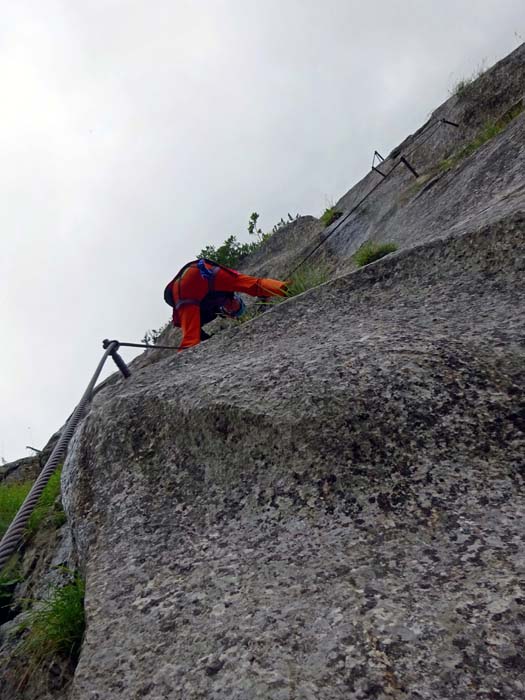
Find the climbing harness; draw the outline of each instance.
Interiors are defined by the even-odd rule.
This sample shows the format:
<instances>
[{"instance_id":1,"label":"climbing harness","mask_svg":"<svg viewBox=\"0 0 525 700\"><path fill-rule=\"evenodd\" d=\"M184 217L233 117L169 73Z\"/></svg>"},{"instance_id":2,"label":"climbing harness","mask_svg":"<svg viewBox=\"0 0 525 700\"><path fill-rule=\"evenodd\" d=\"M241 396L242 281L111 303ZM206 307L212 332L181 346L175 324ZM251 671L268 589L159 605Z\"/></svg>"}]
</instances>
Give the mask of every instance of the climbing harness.
<instances>
[{"instance_id":1,"label":"climbing harness","mask_svg":"<svg viewBox=\"0 0 525 700\"><path fill-rule=\"evenodd\" d=\"M180 327L180 319L178 311L182 306L192 305L201 307L201 323L205 324L216 318L216 309L228 304L233 297L233 292L215 292L215 277L221 269L234 276L239 274L235 271L207 258L200 258L186 264L177 274L166 287L164 291L164 301L173 308L172 320L175 327ZM201 299L189 297L184 297L182 293L182 280L187 270L192 267L197 267L202 278L208 283L208 293ZM175 284L177 285L177 299L175 299L173 291Z\"/></svg>"},{"instance_id":2,"label":"climbing harness","mask_svg":"<svg viewBox=\"0 0 525 700\"><path fill-rule=\"evenodd\" d=\"M208 283L208 292L214 292L214 283L215 277L220 268L234 275L239 274L235 271L207 258L199 258L188 263L181 268L174 278L169 282L164 291L164 301L175 309L186 303L190 303L199 304L199 301L191 299L181 299L181 282L186 271L193 266L197 267L201 275ZM178 281L179 301L175 302L173 295L173 284ZM211 269L206 268L206 264L211 266Z\"/></svg>"}]
</instances>

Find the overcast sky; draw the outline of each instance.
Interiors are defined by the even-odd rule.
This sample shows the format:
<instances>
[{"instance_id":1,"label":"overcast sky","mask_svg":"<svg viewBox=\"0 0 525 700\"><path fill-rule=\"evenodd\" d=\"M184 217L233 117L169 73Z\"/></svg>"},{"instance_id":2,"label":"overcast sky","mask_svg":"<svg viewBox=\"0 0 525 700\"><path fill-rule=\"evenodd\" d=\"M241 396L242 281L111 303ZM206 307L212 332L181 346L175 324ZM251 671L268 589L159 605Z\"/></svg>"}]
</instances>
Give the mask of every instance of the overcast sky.
<instances>
[{"instance_id":1,"label":"overcast sky","mask_svg":"<svg viewBox=\"0 0 525 700\"><path fill-rule=\"evenodd\" d=\"M259 211L262 227L268 230L287 212L318 215L367 172L374 149L386 153L420 125L447 96L455 81L505 56L525 40L525 0L371 0L366 3L355 0L24 0L3 3L0 28L1 128L0 367L0 458L11 460L28 455L26 444L42 447L75 406L101 355L101 339L108 337L134 342L170 318L162 296L164 286L180 267L208 243L220 243L231 233L245 239L249 213Z\"/></svg>"}]
</instances>

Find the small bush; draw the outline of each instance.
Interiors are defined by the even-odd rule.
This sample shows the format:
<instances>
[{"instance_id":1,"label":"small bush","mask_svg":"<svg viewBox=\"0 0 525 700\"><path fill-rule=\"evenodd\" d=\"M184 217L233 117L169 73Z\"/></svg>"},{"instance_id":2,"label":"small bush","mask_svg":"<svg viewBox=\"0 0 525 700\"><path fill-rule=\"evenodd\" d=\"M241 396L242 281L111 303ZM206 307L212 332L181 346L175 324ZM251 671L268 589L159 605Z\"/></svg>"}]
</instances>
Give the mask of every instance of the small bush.
<instances>
[{"instance_id":1,"label":"small bush","mask_svg":"<svg viewBox=\"0 0 525 700\"><path fill-rule=\"evenodd\" d=\"M251 235L256 236L256 243L246 244L252 248L249 252L253 252L259 248L262 244L268 240L275 231L275 227L273 232L271 233L264 233L261 228L257 228L257 224L259 216L258 212L253 212L249 218L248 229L248 233Z\"/></svg>"},{"instance_id":2,"label":"small bush","mask_svg":"<svg viewBox=\"0 0 525 700\"><path fill-rule=\"evenodd\" d=\"M354 261L358 267L362 267L387 255L397 250L398 246L393 243L377 243L369 241L362 245L353 257Z\"/></svg>"},{"instance_id":3,"label":"small bush","mask_svg":"<svg viewBox=\"0 0 525 700\"><path fill-rule=\"evenodd\" d=\"M234 268L243 258L257 250L271 235L270 233L264 233L261 229L257 227L259 216L258 212L253 212L249 218L247 230L250 236L255 236L256 240L251 242L242 243L233 235L227 238L221 246L217 247L209 245L202 249L196 257L199 258L207 258L227 267Z\"/></svg>"},{"instance_id":4,"label":"small bush","mask_svg":"<svg viewBox=\"0 0 525 700\"><path fill-rule=\"evenodd\" d=\"M207 258L227 267L233 268L237 266L239 262L242 258L255 251L260 246L260 242L240 243L235 236L232 235L224 241L224 243L217 248L211 245L207 246L198 253L197 258Z\"/></svg>"},{"instance_id":5,"label":"small bush","mask_svg":"<svg viewBox=\"0 0 525 700\"><path fill-rule=\"evenodd\" d=\"M238 266L242 259L258 250L272 235L299 218L299 214L294 218L288 212L288 220L281 219L273 228L271 232L265 233L258 225L259 213L253 212L249 218L247 230L249 235L253 236L257 239L251 242L242 243L233 235L226 239L223 244L217 247L209 245L204 248L198 253L197 258L207 258L227 267L234 268Z\"/></svg>"},{"instance_id":6,"label":"small bush","mask_svg":"<svg viewBox=\"0 0 525 700\"><path fill-rule=\"evenodd\" d=\"M22 624L21 629L29 631L19 648L19 653L30 655L34 663L38 665L59 655L76 661L79 655L85 627L84 599L85 589L84 582L77 574L73 574L70 582L61 587L56 587L51 590L48 598L40 601L34 601L34 606Z\"/></svg>"},{"instance_id":7,"label":"small bush","mask_svg":"<svg viewBox=\"0 0 525 700\"><path fill-rule=\"evenodd\" d=\"M322 214L320 218L326 228L330 225L336 220L341 217L343 213L335 208L335 205L325 209L324 213Z\"/></svg>"}]
</instances>

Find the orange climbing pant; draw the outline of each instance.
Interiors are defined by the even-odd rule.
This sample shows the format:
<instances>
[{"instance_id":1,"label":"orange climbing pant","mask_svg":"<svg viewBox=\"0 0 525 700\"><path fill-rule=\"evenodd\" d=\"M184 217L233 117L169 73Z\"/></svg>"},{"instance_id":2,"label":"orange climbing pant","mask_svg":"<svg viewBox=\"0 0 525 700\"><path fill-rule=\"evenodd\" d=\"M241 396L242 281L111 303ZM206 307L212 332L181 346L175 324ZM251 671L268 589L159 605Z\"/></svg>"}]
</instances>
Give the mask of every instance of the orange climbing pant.
<instances>
[{"instance_id":1,"label":"orange climbing pant","mask_svg":"<svg viewBox=\"0 0 525 700\"><path fill-rule=\"evenodd\" d=\"M176 313L184 336L178 350L180 350L193 346L200 342L201 334L200 303L210 291L209 283L201 274L196 264L187 268L180 278L176 278L173 283L173 299L176 305L180 302L188 302L178 306ZM213 291L222 292L241 292L253 296L263 297L274 296L286 296L286 284L278 280L266 278L256 278L224 268L218 268L213 279ZM212 270L212 266L206 263L206 268Z\"/></svg>"}]
</instances>

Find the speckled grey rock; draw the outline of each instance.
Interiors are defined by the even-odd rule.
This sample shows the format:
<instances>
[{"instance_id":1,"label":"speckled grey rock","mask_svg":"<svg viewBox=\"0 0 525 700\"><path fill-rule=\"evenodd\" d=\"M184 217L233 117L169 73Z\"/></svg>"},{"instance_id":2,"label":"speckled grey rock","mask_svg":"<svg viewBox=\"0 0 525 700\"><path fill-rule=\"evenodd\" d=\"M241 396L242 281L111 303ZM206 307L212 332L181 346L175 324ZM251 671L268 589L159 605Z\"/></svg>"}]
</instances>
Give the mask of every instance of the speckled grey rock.
<instances>
[{"instance_id":1,"label":"speckled grey rock","mask_svg":"<svg viewBox=\"0 0 525 700\"><path fill-rule=\"evenodd\" d=\"M0 465L0 482L12 483L15 482L32 481L37 477L46 461L50 455L60 435L60 430L52 436L39 454L24 458Z\"/></svg>"},{"instance_id":2,"label":"speckled grey rock","mask_svg":"<svg viewBox=\"0 0 525 700\"><path fill-rule=\"evenodd\" d=\"M401 249L451 235L460 235L477 230L490 222L495 222L523 209L525 205L525 112L512 121L505 130L447 172L439 168L444 160L472 141L488 122L493 122L518 105L525 103L525 43L519 48L485 73L462 94L452 96L431 115L427 123L397 146L381 165L380 170L387 174L399 161L400 155L405 155L421 177L417 180L405 166L398 166L387 180L372 170L335 204L346 215L326 229L313 217L303 217L271 238L266 246L246 261L247 270L254 273L288 276L295 265L325 239L325 243L311 259L315 262L322 260L342 272L356 268L351 257L367 240L395 242ZM425 130L427 126L444 118L457 124L458 128L445 124ZM349 213L368 193L372 193L354 212Z\"/></svg>"},{"instance_id":3,"label":"speckled grey rock","mask_svg":"<svg viewBox=\"0 0 525 700\"><path fill-rule=\"evenodd\" d=\"M386 174L399 160L400 154L405 155L422 178L416 182L412 173L403 166L397 167L392 176L383 182L380 174L371 171L336 203L338 208L348 213L365 195L374 190L372 195L340 226L337 221L326 233L338 227L327 245L328 253L339 260L339 270L352 267L351 256L366 240L391 241L404 247L451 235L457 235L476 230L490 222L498 220L525 208L525 111L504 130L450 170L443 172L439 166L444 160L474 139L488 122L493 122L517 106L525 104L525 43L485 73L461 95L453 95L430 116L428 124L444 118L457 124L459 128L444 124L421 133L425 125L398 146L379 168Z\"/></svg>"},{"instance_id":4,"label":"speckled grey rock","mask_svg":"<svg viewBox=\"0 0 525 700\"><path fill-rule=\"evenodd\" d=\"M21 563L22 580L16 587L11 605L13 617L0 626L0 697L4 700L63 700L74 669L70 662L63 658L52 659L46 663L36 665L20 652L20 645L27 634L20 627L27 616L28 602L45 599L68 580L65 570L74 568L73 554L70 529L66 524L59 529L43 525L22 552Z\"/></svg>"},{"instance_id":5,"label":"speckled grey rock","mask_svg":"<svg viewBox=\"0 0 525 700\"><path fill-rule=\"evenodd\" d=\"M38 456L31 456L0 465L0 482L11 483L9 482L34 480L40 471L41 467L41 463Z\"/></svg>"},{"instance_id":6,"label":"speckled grey rock","mask_svg":"<svg viewBox=\"0 0 525 700\"><path fill-rule=\"evenodd\" d=\"M116 379L98 394L64 467L64 498L87 581L87 632L70 700L112 700L117 698L310 699L488 699L521 697L525 690L524 490L525 446L523 431L524 303L523 214L470 234L432 242L388 257L287 302L253 321L224 332L196 348L135 370L131 380Z\"/></svg>"},{"instance_id":7,"label":"speckled grey rock","mask_svg":"<svg viewBox=\"0 0 525 700\"><path fill-rule=\"evenodd\" d=\"M71 692L55 688L52 697L62 700L167 699L286 699L513 700L525 694L524 492L524 305L525 115L518 116L504 131L448 172L436 172L440 161L472 139L487 120L497 118L524 98L525 44L458 96L452 97L431 116L456 120L461 128L441 126L421 145L418 131L391 153L382 167L388 170L404 152L423 177L418 182L401 166L355 214L325 230L314 217L302 217L279 232L242 265L251 274L283 277L337 225L338 229L313 259L326 261L340 277L239 327L232 327L184 354L150 350L131 363L133 375L127 382L114 374L100 389L88 417L76 435L64 472L64 495L78 560L87 578L87 634ZM396 241L402 250L353 274L352 254L366 239ZM382 178L372 171L336 204L346 212ZM161 342L178 345L179 332L168 328ZM23 700L49 697L43 685Z\"/></svg>"},{"instance_id":8,"label":"speckled grey rock","mask_svg":"<svg viewBox=\"0 0 525 700\"><path fill-rule=\"evenodd\" d=\"M325 228L322 222L311 216L304 216L290 223L270 237L260 249L246 258L242 265L242 269L248 274L252 274L256 276L269 276L284 279L288 277L292 268L312 250L323 238L325 234ZM314 259L335 265L337 261L330 258L327 260L328 248L322 247Z\"/></svg>"}]
</instances>

